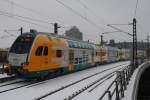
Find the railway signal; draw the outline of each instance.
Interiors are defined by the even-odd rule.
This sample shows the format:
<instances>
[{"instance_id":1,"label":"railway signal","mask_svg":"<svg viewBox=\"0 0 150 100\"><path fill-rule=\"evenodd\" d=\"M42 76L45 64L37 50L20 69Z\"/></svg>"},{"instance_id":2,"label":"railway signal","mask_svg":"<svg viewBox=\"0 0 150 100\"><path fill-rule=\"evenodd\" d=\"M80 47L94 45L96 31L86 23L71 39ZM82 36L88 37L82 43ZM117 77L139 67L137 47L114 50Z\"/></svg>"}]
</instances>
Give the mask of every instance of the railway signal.
<instances>
[{"instance_id":1,"label":"railway signal","mask_svg":"<svg viewBox=\"0 0 150 100\"><path fill-rule=\"evenodd\" d=\"M61 26L58 26L58 23L54 23L54 32L57 36L58 34L58 28L61 28Z\"/></svg>"},{"instance_id":2,"label":"railway signal","mask_svg":"<svg viewBox=\"0 0 150 100\"><path fill-rule=\"evenodd\" d=\"M103 35L101 35L101 44L103 47Z\"/></svg>"}]
</instances>

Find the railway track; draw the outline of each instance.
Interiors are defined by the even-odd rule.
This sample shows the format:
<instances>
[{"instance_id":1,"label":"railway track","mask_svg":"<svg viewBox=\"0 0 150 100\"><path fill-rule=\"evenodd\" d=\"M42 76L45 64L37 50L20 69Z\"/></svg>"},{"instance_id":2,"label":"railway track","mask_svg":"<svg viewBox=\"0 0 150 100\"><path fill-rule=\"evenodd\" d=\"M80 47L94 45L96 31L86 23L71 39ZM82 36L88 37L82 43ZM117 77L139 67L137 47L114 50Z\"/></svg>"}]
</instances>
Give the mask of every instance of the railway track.
<instances>
[{"instance_id":1,"label":"railway track","mask_svg":"<svg viewBox=\"0 0 150 100\"><path fill-rule=\"evenodd\" d=\"M30 83L28 84L27 84L19 86L12 88L0 91L0 93L8 92L9 91L21 88L32 84L34 83Z\"/></svg>"},{"instance_id":2,"label":"railway track","mask_svg":"<svg viewBox=\"0 0 150 100\"><path fill-rule=\"evenodd\" d=\"M13 82L1 85L0 84L0 88L5 87L3 88L8 88L4 86L9 86L15 84L15 85L21 83L23 83L23 85L16 86L12 88L6 89L0 91L0 94L6 92L13 90L15 90L23 87L30 86L31 84L31 86L42 82L42 81L46 81L44 80L39 80L41 81L38 80L20 80Z\"/></svg>"},{"instance_id":3,"label":"railway track","mask_svg":"<svg viewBox=\"0 0 150 100\"><path fill-rule=\"evenodd\" d=\"M106 80L110 79L112 77L116 74L116 72L124 68L117 69L116 71L113 71L112 73L110 73L102 77L102 78L100 78L93 82L92 82L90 84L84 87L77 91L76 91L73 93L71 95L64 99L64 100L70 100L81 94L82 93L86 90L89 89L91 87L94 86L92 89L91 88L89 92L93 91L95 89L100 85L105 82ZM97 84L96 86L93 85ZM99 83L98 85L97 83ZM99 82L100 82L100 83Z\"/></svg>"},{"instance_id":4,"label":"railway track","mask_svg":"<svg viewBox=\"0 0 150 100\"><path fill-rule=\"evenodd\" d=\"M121 66L125 65L127 64L123 64L110 68L104 70L91 75L86 77L74 82L67 85L61 87L55 90L48 93L37 98L36 99L36 100L40 100L46 97L56 93L63 90L76 84L88 79L95 76L105 72L109 70L111 70ZM105 77L99 80L99 81L107 77L105 76ZM112 73L108 75L107 76L108 76L112 74ZM120 67L119 71L121 69ZM114 73L117 71L113 72Z\"/></svg>"},{"instance_id":5,"label":"railway track","mask_svg":"<svg viewBox=\"0 0 150 100\"><path fill-rule=\"evenodd\" d=\"M0 93L8 92L9 91L18 89L24 87L28 86L32 84L34 84L39 82L41 81L36 81L30 80L32 81L26 80L22 80L18 81L6 84L2 85L0 85L0 87L3 87L14 84L23 83L23 85L12 87L14 88L5 89L0 91Z\"/></svg>"},{"instance_id":6,"label":"railway track","mask_svg":"<svg viewBox=\"0 0 150 100\"><path fill-rule=\"evenodd\" d=\"M2 83L13 80L17 78L16 76L9 76L11 77L6 77L0 78L0 83Z\"/></svg>"},{"instance_id":7,"label":"railway track","mask_svg":"<svg viewBox=\"0 0 150 100\"><path fill-rule=\"evenodd\" d=\"M0 94L3 93L14 90L24 87L28 87L27 88L38 85L39 84L41 84L47 81L48 80L34 81L20 80L17 81L1 85L0 86L2 89L4 86L4 89L6 85L7 86L15 84L15 85L18 84L19 84L19 86L16 86L12 88L6 89L1 90L0 93ZM95 76L99 74L115 68L119 67L123 65L124 65L126 64L123 64L110 68L104 70L91 75L82 79L67 85L62 87L47 94L39 98L37 98L37 100L40 100L40 98L44 98L45 97L53 94L66 88L78 83L87 79L91 77ZM16 79L16 78L14 75L13 77L9 77L1 78L0 81L5 82L10 81ZM22 84L24 85L21 84L21 85L18 83L24 83Z\"/></svg>"},{"instance_id":8,"label":"railway track","mask_svg":"<svg viewBox=\"0 0 150 100\"><path fill-rule=\"evenodd\" d=\"M26 82L23 80L18 80L20 81L11 82L6 84L0 85L0 87L2 87L14 84L19 83Z\"/></svg>"}]
</instances>

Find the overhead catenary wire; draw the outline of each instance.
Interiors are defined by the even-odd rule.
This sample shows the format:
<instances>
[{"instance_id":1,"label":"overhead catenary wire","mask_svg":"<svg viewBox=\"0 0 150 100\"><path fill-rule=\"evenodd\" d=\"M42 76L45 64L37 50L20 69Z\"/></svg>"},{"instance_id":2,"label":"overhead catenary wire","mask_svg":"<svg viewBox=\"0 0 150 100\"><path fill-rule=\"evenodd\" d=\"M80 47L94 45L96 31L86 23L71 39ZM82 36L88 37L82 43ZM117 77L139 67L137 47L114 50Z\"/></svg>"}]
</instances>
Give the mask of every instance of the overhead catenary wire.
<instances>
[{"instance_id":1,"label":"overhead catenary wire","mask_svg":"<svg viewBox=\"0 0 150 100\"><path fill-rule=\"evenodd\" d=\"M147 35L148 35L148 32L145 31L140 23L138 23L139 30L140 28L142 32L143 31L144 34Z\"/></svg>"},{"instance_id":2,"label":"overhead catenary wire","mask_svg":"<svg viewBox=\"0 0 150 100\"><path fill-rule=\"evenodd\" d=\"M55 23L49 23L49 22L38 19L27 17L15 14L11 13L10 13L3 11L0 10L0 13L7 14L13 16L19 17L25 19L34 21L42 23L49 24L53 25Z\"/></svg>"},{"instance_id":3,"label":"overhead catenary wire","mask_svg":"<svg viewBox=\"0 0 150 100\"><path fill-rule=\"evenodd\" d=\"M136 0L136 4L134 12L134 19L136 17L137 13L138 6L139 2L139 0Z\"/></svg>"},{"instance_id":4,"label":"overhead catenary wire","mask_svg":"<svg viewBox=\"0 0 150 100\"><path fill-rule=\"evenodd\" d=\"M75 14L90 24L98 29L105 30L103 28L99 26L95 23L81 14L75 10L71 7L67 5L61 1L57 0L54 1L56 1L63 6L69 10L73 13Z\"/></svg>"},{"instance_id":5,"label":"overhead catenary wire","mask_svg":"<svg viewBox=\"0 0 150 100\"><path fill-rule=\"evenodd\" d=\"M0 40L1 39L9 38L11 36L2 35L4 36L0 36Z\"/></svg>"},{"instance_id":6,"label":"overhead catenary wire","mask_svg":"<svg viewBox=\"0 0 150 100\"><path fill-rule=\"evenodd\" d=\"M107 21L102 18L102 17L97 15L92 9L81 0L78 0L79 2L85 9L91 13L93 13L91 14L99 19L101 18L106 25Z\"/></svg>"},{"instance_id":7,"label":"overhead catenary wire","mask_svg":"<svg viewBox=\"0 0 150 100\"><path fill-rule=\"evenodd\" d=\"M38 26L48 29L51 27L46 27L42 25L35 23L33 23L33 22L22 19L16 17L6 13L0 13L1 16L4 16L14 19L24 22L32 24Z\"/></svg>"},{"instance_id":8,"label":"overhead catenary wire","mask_svg":"<svg viewBox=\"0 0 150 100\"><path fill-rule=\"evenodd\" d=\"M9 2L7 3L14 4L12 5L25 10L33 13L47 18L48 19L54 19L56 18L52 18L43 12L38 11L24 6L13 1L7 0L0 0L2 1ZM65 23L60 20L56 19L56 21L57 21L64 24ZM64 25L61 25L62 28L66 28L68 26Z\"/></svg>"},{"instance_id":9,"label":"overhead catenary wire","mask_svg":"<svg viewBox=\"0 0 150 100\"><path fill-rule=\"evenodd\" d=\"M133 24L131 23L127 23L129 24L108 24L110 25L114 25L117 26L115 25L121 26L126 25L124 26L131 25Z\"/></svg>"},{"instance_id":10,"label":"overhead catenary wire","mask_svg":"<svg viewBox=\"0 0 150 100\"><path fill-rule=\"evenodd\" d=\"M133 36L132 34L123 30L113 26L109 24L106 26L108 26L114 29L119 31L128 35Z\"/></svg>"},{"instance_id":11,"label":"overhead catenary wire","mask_svg":"<svg viewBox=\"0 0 150 100\"><path fill-rule=\"evenodd\" d=\"M16 36L10 33L6 30L4 30L4 32L13 37L17 37Z\"/></svg>"},{"instance_id":12,"label":"overhead catenary wire","mask_svg":"<svg viewBox=\"0 0 150 100\"><path fill-rule=\"evenodd\" d=\"M0 36L0 39L3 39L12 37L16 38L17 36L9 32L10 31L19 31L19 29L17 30L4 30L2 31L8 34L9 35L6 35Z\"/></svg>"},{"instance_id":13,"label":"overhead catenary wire","mask_svg":"<svg viewBox=\"0 0 150 100\"><path fill-rule=\"evenodd\" d=\"M13 6L15 6L29 11L39 15L44 16L43 14L43 13L29 8L23 6L19 4L14 2L15 1L5 0L1 0L7 2L8 2L12 4L13 2ZM95 26L99 29L105 30L103 28L98 26L97 24L90 20L86 18L83 16L82 15L82 19L84 17L84 20L89 21L89 23ZM33 19L35 21L36 21L49 24L50 23L45 22L45 21ZM62 27L60 28L65 28L67 27L63 25L59 25ZM51 18L49 16L45 16L46 17ZM32 19L30 18L24 18L27 19ZM20 17L24 17L22 16L17 16ZM81 16L80 15L80 17L81 17Z\"/></svg>"},{"instance_id":14,"label":"overhead catenary wire","mask_svg":"<svg viewBox=\"0 0 150 100\"><path fill-rule=\"evenodd\" d=\"M15 37L16 39L17 36L11 33L10 34L10 30L12 32L17 32L18 31L19 33L20 29L0 29L0 31L7 33L9 35L4 35L0 36L0 39L10 38L11 37Z\"/></svg>"},{"instance_id":15,"label":"overhead catenary wire","mask_svg":"<svg viewBox=\"0 0 150 100\"><path fill-rule=\"evenodd\" d=\"M4 30L11 31L19 31L21 29L0 29L0 31L6 31Z\"/></svg>"},{"instance_id":16,"label":"overhead catenary wire","mask_svg":"<svg viewBox=\"0 0 150 100\"><path fill-rule=\"evenodd\" d=\"M14 14L2 11L0 11L0 15L8 17L14 19L24 22L28 23L41 27L48 29L52 28L50 29L54 30L53 29L52 27L48 27L32 22L32 21L44 23L53 25L55 23L51 23L44 21L40 20L31 18L30 17L26 17L19 15ZM66 28L66 27L58 25L62 28ZM62 33L65 33L61 31L59 31Z\"/></svg>"}]
</instances>

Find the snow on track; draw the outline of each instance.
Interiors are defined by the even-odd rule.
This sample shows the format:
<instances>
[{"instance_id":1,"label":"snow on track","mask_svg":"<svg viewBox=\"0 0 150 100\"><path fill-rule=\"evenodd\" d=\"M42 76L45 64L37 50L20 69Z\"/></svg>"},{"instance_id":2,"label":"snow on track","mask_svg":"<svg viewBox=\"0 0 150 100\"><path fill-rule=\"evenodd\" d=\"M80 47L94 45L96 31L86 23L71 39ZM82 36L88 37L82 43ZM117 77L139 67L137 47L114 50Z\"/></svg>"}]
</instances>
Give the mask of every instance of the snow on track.
<instances>
[{"instance_id":1,"label":"snow on track","mask_svg":"<svg viewBox=\"0 0 150 100\"><path fill-rule=\"evenodd\" d=\"M21 88L11 91L6 92L4 93L0 93L0 98L4 100L33 100L39 97L57 89L61 87L69 84L76 81L81 79L90 75L107 69L110 68L123 64L126 64L122 66L119 67L127 66L130 62L128 61L124 61L126 62L121 62L110 64L105 65L101 65L101 66L88 69L81 71L66 75L62 76L52 79L42 82L40 83L42 84L33 85ZM56 93L52 95L46 97L41 100L61 100L67 97L73 93L74 92L80 89L86 85L87 85L91 82L94 81L99 78L104 76L109 73L110 73L118 68L114 68L114 69L106 71L106 72L100 74L88 79L81 82ZM88 93L86 91L80 95L74 98L76 100L83 100L83 98L86 98L86 100L91 100L92 94L94 98L94 94L97 94L97 97L101 97L100 96L106 88L110 83L110 81L108 80L113 80L115 76L113 76L113 77L107 80L107 81L103 83L94 90L92 92ZM99 91L99 93L97 92L95 91ZM1 91L1 87L0 89ZM89 95L90 93L91 95Z\"/></svg>"},{"instance_id":2,"label":"snow on track","mask_svg":"<svg viewBox=\"0 0 150 100\"><path fill-rule=\"evenodd\" d=\"M52 100L50 99L58 100L62 100L69 96L72 96L73 93L80 90L86 86L87 86L91 83L103 77L108 74L113 72L118 69L120 68L116 68L111 70L104 72L106 73L102 73L88 79L83 81L76 84L61 91L60 91L53 95L49 96L48 96L45 98L41 100ZM120 67L126 66L127 65L124 65ZM76 99L79 100L83 100L81 99ZM90 98L89 100L91 100Z\"/></svg>"}]
</instances>

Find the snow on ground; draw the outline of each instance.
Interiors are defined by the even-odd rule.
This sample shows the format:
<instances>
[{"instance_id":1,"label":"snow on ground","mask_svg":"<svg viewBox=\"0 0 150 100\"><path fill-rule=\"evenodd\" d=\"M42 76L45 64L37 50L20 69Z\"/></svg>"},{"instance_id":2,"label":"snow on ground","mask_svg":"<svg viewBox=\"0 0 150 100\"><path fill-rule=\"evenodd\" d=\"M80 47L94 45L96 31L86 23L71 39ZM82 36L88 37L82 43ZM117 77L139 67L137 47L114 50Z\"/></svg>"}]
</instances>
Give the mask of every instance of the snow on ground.
<instances>
[{"instance_id":1,"label":"snow on ground","mask_svg":"<svg viewBox=\"0 0 150 100\"><path fill-rule=\"evenodd\" d=\"M34 99L52 91L76 81L93 74L97 72L102 71L109 68L114 67L123 64L129 65L129 61L125 61L127 62L120 62L106 65L102 65L98 67L93 67L95 68L88 69L74 73L62 76L52 79L46 81L34 86L31 85L31 87L25 87L10 91L4 93L0 93L0 98L3 100L34 100ZM74 92L82 88L92 82L117 69L117 68L110 70L98 75L84 81L67 88L62 91L60 91L57 93L47 97L41 100L61 100L67 97L73 93ZM88 93L88 90L83 92L82 94L74 98L76 100L83 100L84 97L87 100L94 100L95 97L95 100L101 96L101 95L111 82L114 80L115 76L113 76L113 77L102 84L97 88L90 93ZM10 88L12 87L11 85ZM0 90L1 92L1 87ZM19 83L18 85L20 85Z\"/></svg>"},{"instance_id":2,"label":"snow on ground","mask_svg":"<svg viewBox=\"0 0 150 100\"><path fill-rule=\"evenodd\" d=\"M80 95L74 98L73 100L85 100L83 99L88 100L98 100L104 92L108 87L113 80L114 82L114 80L116 77L116 75L114 76L108 80L107 80L96 88L91 92L88 91L92 88L92 87ZM106 98L102 99L105 100L109 100Z\"/></svg>"},{"instance_id":3,"label":"snow on ground","mask_svg":"<svg viewBox=\"0 0 150 100\"><path fill-rule=\"evenodd\" d=\"M103 75L101 74L86 80L74 85L63 90L56 93L56 94L46 97L48 98L46 98L42 100L50 100L52 99L57 100L62 100L67 97L72 95L73 92L74 94L74 92L79 90L88 85L92 82L96 80L109 73L113 71L110 71L106 73L103 73ZM77 100L81 100L83 99L79 99ZM90 98L89 100L91 100Z\"/></svg>"}]
</instances>

